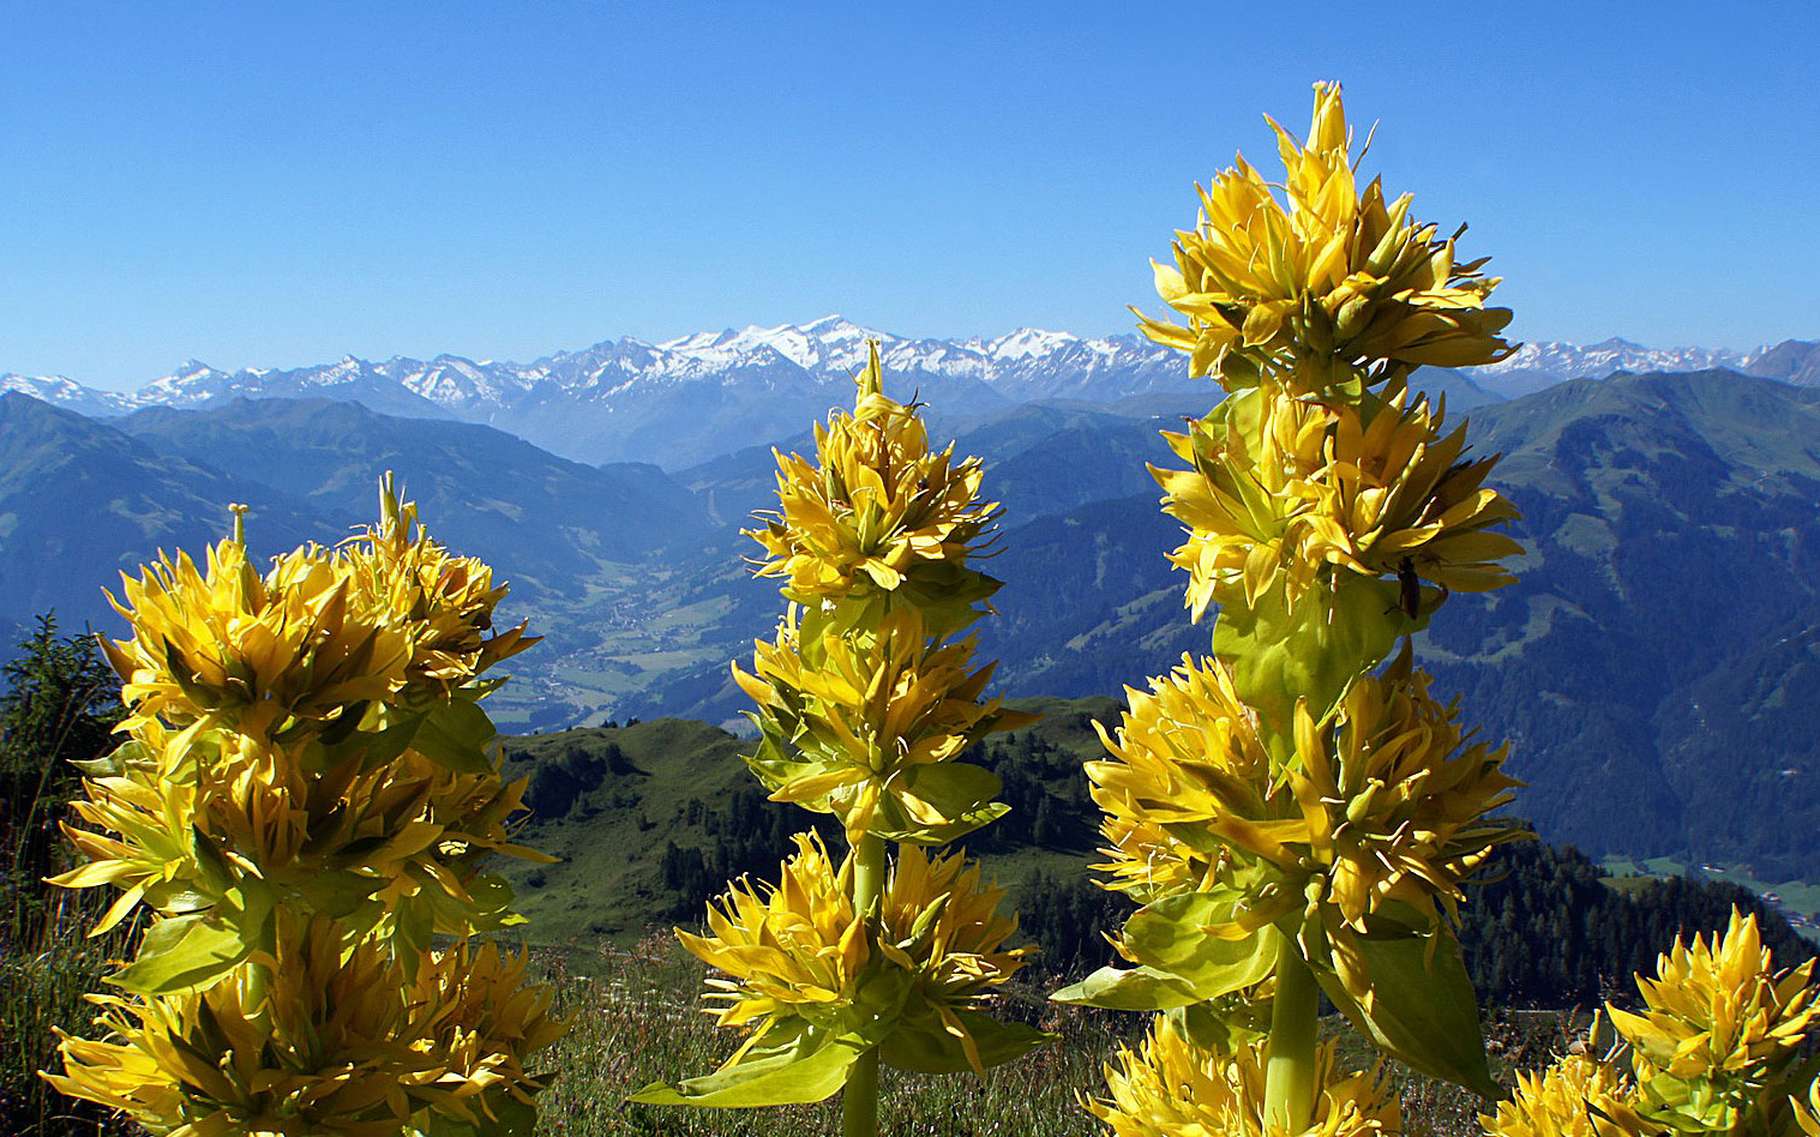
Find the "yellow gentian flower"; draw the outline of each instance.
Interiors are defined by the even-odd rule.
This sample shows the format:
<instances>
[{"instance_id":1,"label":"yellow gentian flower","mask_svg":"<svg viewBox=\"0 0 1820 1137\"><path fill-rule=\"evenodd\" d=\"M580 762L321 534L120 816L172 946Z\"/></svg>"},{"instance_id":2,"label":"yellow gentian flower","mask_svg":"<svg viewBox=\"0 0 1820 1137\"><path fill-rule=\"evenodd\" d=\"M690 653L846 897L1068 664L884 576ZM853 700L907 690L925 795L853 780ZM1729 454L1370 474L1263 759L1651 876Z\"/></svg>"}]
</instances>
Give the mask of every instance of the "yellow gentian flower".
<instances>
[{"instance_id":1,"label":"yellow gentian flower","mask_svg":"<svg viewBox=\"0 0 1820 1137\"><path fill-rule=\"evenodd\" d=\"M1230 390L1272 380L1301 394L1357 385L1371 366L1377 380L1423 365L1455 367L1495 362L1512 350L1499 335L1512 313L1485 305L1498 280L1481 275L1482 261L1458 262L1454 237L1440 238L1437 225L1411 220L1409 194L1387 202L1380 178L1358 188L1352 146L1338 83L1316 83L1313 121L1305 143L1270 119L1285 169L1280 195L1242 156L1200 193L1200 215L1195 229L1176 233L1173 266L1154 265L1158 294L1187 321L1186 327L1140 316L1140 330L1154 341L1189 352L1191 376L1213 375Z\"/></svg>"},{"instance_id":2,"label":"yellow gentian flower","mask_svg":"<svg viewBox=\"0 0 1820 1137\"><path fill-rule=\"evenodd\" d=\"M1004 808L990 802L1000 786L990 771L956 762L968 745L987 735L1026 724L1033 717L1003 708L999 700L981 700L995 665L972 668L972 639L944 643L930 639L916 610L899 610L885 616L875 634L825 632L818 636L788 616L771 642L758 641L751 674L734 665L733 678L759 707L750 717L761 731L761 748L747 762L772 791L771 799L838 816L852 841L869 832L900 840L940 845L1000 815Z\"/></svg>"},{"instance_id":3,"label":"yellow gentian flower","mask_svg":"<svg viewBox=\"0 0 1820 1137\"><path fill-rule=\"evenodd\" d=\"M955 459L952 446L934 452L916 406L899 403L883 393L877 345L872 343L866 368L860 375L854 412L835 412L826 424L815 425L816 460L776 452L779 507L759 529L743 531L765 549L755 575L784 580L783 596L817 614L828 605L919 607L933 628L949 633L970 622L999 583L967 567L967 561L987 547L998 511L996 503L979 500L984 468L978 458Z\"/></svg>"},{"instance_id":4,"label":"yellow gentian flower","mask_svg":"<svg viewBox=\"0 0 1820 1137\"><path fill-rule=\"evenodd\" d=\"M1267 1043L1258 1042L1240 1046L1227 1056L1198 1049L1159 1016L1149 1036L1136 1048L1122 1047L1104 1068L1109 1096L1083 1099L1086 1107L1119 1137L1392 1137L1403 1132L1400 1109L1387 1072L1380 1066L1346 1076L1337 1072L1333 1040L1317 1051L1316 1098L1313 1121L1295 1136L1265 1120L1265 1074Z\"/></svg>"}]
</instances>

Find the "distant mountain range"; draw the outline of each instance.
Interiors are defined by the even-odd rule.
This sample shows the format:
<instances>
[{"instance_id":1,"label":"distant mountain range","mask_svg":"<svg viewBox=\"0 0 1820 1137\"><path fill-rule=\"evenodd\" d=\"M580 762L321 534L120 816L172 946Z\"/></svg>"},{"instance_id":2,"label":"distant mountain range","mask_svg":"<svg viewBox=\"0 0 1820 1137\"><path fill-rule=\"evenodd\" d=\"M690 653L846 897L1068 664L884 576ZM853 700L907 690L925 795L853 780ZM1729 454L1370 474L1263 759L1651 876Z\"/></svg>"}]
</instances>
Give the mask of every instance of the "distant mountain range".
<instances>
[{"instance_id":1,"label":"distant mountain range","mask_svg":"<svg viewBox=\"0 0 1820 1137\"><path fill-rule=\"evenodd\" d=\"M445 418L491 425L577 462L642 461L677 470L727 454L757 440L789 436L847 396L845 383L864 360L866 339L878 338L889 374L948 415L978 415L1042 399L1111 404L1135 397L1206 389L1186 379L1180 356L1133 335L1089 338L1025 328L997 338L914 339L865 328L838 315L802 324L700 333L656 344L628 337L519 364L440 355L428 361L399 357L377 362L353 358L301 368L223 371L193 360L129 394L99 390L60 376L0 375L0 390L14 390L93 417L121 416L151 407L202 408L236 398L322 398L356 402L381 413L419 418ZM1800 384L1820 382L1820 344L1794 341L1748 353L1696 348L1652 349L1615 339L1587 346L1559 343L1526 344L1501 364L1427 376L1428 383L1449 389L1452 406L1472 406L1528 394L1569 379L1722 367Z\"/></svg>"},{"instance_id":2,"label":"distant mountain range","mask_svg":"<svg viewBox=\"0 0 1820 1137\"><path fill-rule=\"evenodd\" d=\"M1764 879L1806 878L1820 847L1820 740L1806 719L1820 700L1820 384L1813 345L1792 344L1733 361L1774 375L1771 379L1725 370L1552 382L1528 396L1500 392L1537 374L1534 365L1427 374L1422 381L1471 413L1475 448L1505 453L1495 479L1523 509L1521 583L1498 594L1451 598L1421 653L1488 736L1512 740L1514 769L1531 783L1519 806L1550 837L1595 851L1753 862ZM251 501L250 538L265 553L308 539L332 540L371 515L374 480L397 469L438 536L493 563L515 587L506 611L549 639L513 663L519 679L494 697L499 719L517 731L670 713L726 723L743 705L726 669L778 616L775 586L750 579L738 526L772 495L770 441L804 450L806 424L846 396L843 358L772 332L693 339L705 380L741 391L727 367L767 335L820 395L778 427L699 416L693 425L665 424L694 462L585 464L482 424L395 382L371 387L431 406L419 415L384 413L302 382L268 388L312 397L250 399L225 392L88 418L70 387L38 388L63 407L16 392L0 395L0 633L13 639L34 613L55 607L67 626L117 627L98 590L160 548L197 550L227 529L226 501ZM1214 389L1161 375L1057 379L1069 397L1032 401L1040 389L1011 382L1012 361L1099 349L1028 338L1020 358L1006 340L968 349L1000 360L999 370L949 376L958 407L934 399L932 371L887 375L894 392L921 387L959 450L986 458L989 494L1005 503L1005 530L989 570L1006 580L982 639L1009 694L1108 696L1207 646L1207 629L1185 622L1179 577L1163 559L1180 526L1160 513L1145 461L1170 462L1157 431L1210 404ZM1577 350L1540 346L1524 362L1555 367L1641 365L1610 344Z\"/></svg>"}]
</instances>

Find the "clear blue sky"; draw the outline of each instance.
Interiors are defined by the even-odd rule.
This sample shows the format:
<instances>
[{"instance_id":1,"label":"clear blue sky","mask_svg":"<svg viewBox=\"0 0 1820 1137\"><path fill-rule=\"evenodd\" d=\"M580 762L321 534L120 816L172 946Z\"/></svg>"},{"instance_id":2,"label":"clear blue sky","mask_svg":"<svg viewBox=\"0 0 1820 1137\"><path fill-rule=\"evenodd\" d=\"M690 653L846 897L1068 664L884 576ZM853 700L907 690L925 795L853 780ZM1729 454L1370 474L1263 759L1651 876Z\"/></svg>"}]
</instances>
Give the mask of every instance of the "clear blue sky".
<instances>
[{"instance_id":1,"label":"clear blue sky","mask_svg":"<svg viewBox=\"0 0 1820 1137\"><path fill-rule=\"evenodd\" d=\"M1445 228L1469 219L1468 253L1492 253L1523 337L1733 346L1820 334L1820 98L1814 78L1820 22L1811 4L1079 4L854 5L850 4L19 4L0 0L0 368L133 387L193 356L226 368L440 352L520 360L626 333L655 339L703 328L804 320L832 311L902 334L969 335L1033 325L1096 333L1127 329L1126 302L1152 304L1147 263L1193 215L1192 187L1239 149L1274 163L1260 112L1305 125L1312 79L1341 78L1355 119L1381 121L1373 163Z\"/></svg>"}]
</instances>

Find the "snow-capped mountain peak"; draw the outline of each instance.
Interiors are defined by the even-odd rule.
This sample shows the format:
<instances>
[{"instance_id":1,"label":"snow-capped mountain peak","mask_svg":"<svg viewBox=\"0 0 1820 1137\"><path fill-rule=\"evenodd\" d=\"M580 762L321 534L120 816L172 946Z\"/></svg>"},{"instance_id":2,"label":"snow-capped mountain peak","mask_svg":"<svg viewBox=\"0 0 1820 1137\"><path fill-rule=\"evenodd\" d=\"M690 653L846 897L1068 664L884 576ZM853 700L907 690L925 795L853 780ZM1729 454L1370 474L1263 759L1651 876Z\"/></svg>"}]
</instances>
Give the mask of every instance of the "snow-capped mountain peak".
<instances>
[{"instance_id":1,"label":"snow-capped mountain peak","mask_svg":"<svg viewBox=\"0 0 1820 1137\"><path fill-rule=\"evenodd\" d=\"M679 467L753 442L787 437L846 400L847 383L865 363L867 339L879 341L889 392L917 396L948 413L975 414L1045 398L1111 403L1133 395L1164 392L1207 394L1207 383L1188 380L1183 357L1132 334L1090 338L1026 326L999 336L944 339L898 337L832 313L801 324L756 325L695 333L655 343L628 336L546 356L526 364L442 354L425 361L400 356L374 363L349 354L334 362L301 368L221 370L192 359L130 394L93 390L65 377L0 376L0 390L18 391L95 416L119 415L150 405L195 408L232 398L328 398L356 401L385 414L463 419L497 426L562 455L586 461L637 459ZM1720 367L1749 370L1762 359L1762 374L1792 382L1820 382L1820 346L1791 342L1752 354L1690 347L1659 349L1614 338L1598 343L1530 342L1500 364L1464 370L1485 398L1512 398L1570 378L1602 378L1615 372L1683 371Z\"/></svg>"},{"instance_id":2,"label":"snow-capped mountain peak","mask_svg":"<svg viewBox=\"0 0 1820 1137\"><path fill-rule=\"evenodd\" d=\"M1006 335L984 342L982 346L987 354L996 359L1026 359L1043 357L1081 342L1080 338L1069 333L1027 327L1018 329Z\"/></svg>"},{"instance_id":3,"label":"snow-capped mountain peak","mask_svg":"<svg viewBox=\"0 0 1820 1137\"><path fill-rule=\"evenodd\" d=\"M1749 364L1751 355L1730 350L1693 347L1650 348L1616 336L1587 346L1555 341L1523 343L1512 355L1499 363L1465 369L1467 373L1493 376L1518 371L1539 372L1565 379L1603 378L1617 372L1683 372L1719 367L1743 368Z\"/></svg>"}]
</instances>

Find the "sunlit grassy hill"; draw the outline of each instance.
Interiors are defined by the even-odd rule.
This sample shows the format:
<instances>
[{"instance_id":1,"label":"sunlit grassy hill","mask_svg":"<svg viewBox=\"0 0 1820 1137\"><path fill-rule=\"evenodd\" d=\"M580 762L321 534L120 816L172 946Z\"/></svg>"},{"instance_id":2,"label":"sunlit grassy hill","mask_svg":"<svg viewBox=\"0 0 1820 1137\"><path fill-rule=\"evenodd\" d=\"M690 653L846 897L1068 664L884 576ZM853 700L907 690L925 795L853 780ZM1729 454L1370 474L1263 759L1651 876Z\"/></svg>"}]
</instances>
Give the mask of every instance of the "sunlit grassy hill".
<instances>
[{"instance_id":1,"label":"sunlit grassy hill","mask_svg":"<svg viewBox=\"0 0 1820 1137\"><path fill-rule=\"evenodd\" d=\"M706 723L670 718L617 727L584 729L510 741L511 772L530 776L529 800L535 815L523 839L563 859L558 865L508 865L533 944L572 953L580 967L592 965L601 943L631 944L652 929L699 923L705 902L739 874L773 880L790 835L814 820L796 807L770 803L739 757L749 743ZM1760 914L1778 957L1803 958L1813 952L1773 907L1737 885L1717 881L1620 879L1580 853L1532 841L1499 852L1490 882L1475 890L1463 911L1461 934L1473 978L1494 1002L1522 1006L1592 1005L1607 985L1646 965L1676 935L1720 928L1734 903ZM991 740L969 757L999 772L1011 813L967 842L1023 913L1027 935L1044 948L1047 967L1077 973L1111 961L1100 932L1113 930L1130 909L1126 901L1091 884L1100 815L1088 797L1082 762L1102 753L1092 722L1117 722L1118 703L1096 698L1018 700L1017 705L1044 715L1036 725Z\"/></svg>"}]
</instances>

